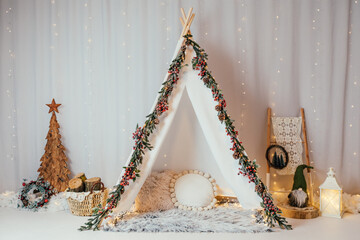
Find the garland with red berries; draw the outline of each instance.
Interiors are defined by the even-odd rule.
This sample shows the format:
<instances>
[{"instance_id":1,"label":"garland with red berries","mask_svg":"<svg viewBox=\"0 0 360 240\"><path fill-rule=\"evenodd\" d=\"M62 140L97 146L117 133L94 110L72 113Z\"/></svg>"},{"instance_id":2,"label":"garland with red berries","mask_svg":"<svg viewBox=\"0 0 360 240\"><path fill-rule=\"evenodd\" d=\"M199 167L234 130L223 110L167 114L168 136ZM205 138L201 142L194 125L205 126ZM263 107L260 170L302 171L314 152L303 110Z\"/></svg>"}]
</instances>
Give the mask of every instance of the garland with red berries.
<instances>
[{"instance_id":1,"label":"garland with red berries","mask_svg":"<svg viewBox=\"0 0 360 240\"><path fill-rule=\"evenodd\" d=\"M143 155L145 154L144 150L151 150L152 148L149 141L149 137L155 129L163 112L168 111L168 101L174 87L179 79L179 74L185 59L186 46L192 46L196 54L192 61L192 68L199 71L199 75L205 86L211 89L214 100L219 103L215 106L219 120L225 125L225 129L233 144L232 149L234 159L239 162L239 174L249 177L249 182L255 183L255 190L262 199L261 205L264 209L263 213L265 222L271 227L274 227L276 223L282 228L291 229L291 225L288 225L286 219L280 216L281 211L275 206L272 198L266 187L257 175L257 170L258 166L255 161L250 161L244 152L244 148L238 138L238 133L235 129L234 122L227 113L225 99L215 80L207 69L207 54L197 43L192 40L192 35L184 35L185 39L185 43L181 48L178 54L171 64L168 71L169 75L168 79L164 82L159 94L155 108L148 116L143 127L137 127L133 137L135 143L129 164L125 167L125 172L119 184L114 187L116 189L110 195L104 208L100 206L96 208L92 217L78 230L99 230L102 220L108 218L113 209L116 208L117 204L125 190L125 188L131 181L136 181L137 177L140 177L138 166L142 163Z\"/></svg>"},{"instance_id":2,"label":"garland with red berries","mask_svg":"<svg viewBox=\"0 0 360 240\"><path fill-rule=\"evenodd\" d=\"M18 205L18 208L23 208L30 209L36 211L38 210L38 208L42 207L48 203L52 195L55 194L55 191L51 185L47 182L45 182L43 178L39 178L35 181L31 181L28 183L26 183L26 178L22 184L23 187L20 189L20 193L18 198L20 201ZM28 197L31 193L33 196L33 198Z\"/></svg>"}]
</instances>

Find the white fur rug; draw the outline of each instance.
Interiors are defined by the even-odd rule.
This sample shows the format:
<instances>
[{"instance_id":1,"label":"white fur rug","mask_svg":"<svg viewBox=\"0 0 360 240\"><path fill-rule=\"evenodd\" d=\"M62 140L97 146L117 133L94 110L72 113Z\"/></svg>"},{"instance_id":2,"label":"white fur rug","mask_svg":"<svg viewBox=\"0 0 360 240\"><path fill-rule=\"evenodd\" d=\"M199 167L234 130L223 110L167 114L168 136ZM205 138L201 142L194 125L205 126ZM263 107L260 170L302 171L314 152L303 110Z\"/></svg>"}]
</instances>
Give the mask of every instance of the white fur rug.
<instances>
[{"instance_id":1,"label":"white fur rug","mask_svg":"<svg viewBox=\"0 0 360 240\"><path fill-rule=\"evenodd\" d=\"M262 221L262 217L255 211L241 209L237 204L226 205L228 206L223 205L207 211L196 212L177 209L172 209L164 211L151 212L145 213L130 212L116 216L103 225L103 229L106 231L125 232L190 232L243 233L249 233L268 232L272 231Z\"/></svg>"}]
</instances>

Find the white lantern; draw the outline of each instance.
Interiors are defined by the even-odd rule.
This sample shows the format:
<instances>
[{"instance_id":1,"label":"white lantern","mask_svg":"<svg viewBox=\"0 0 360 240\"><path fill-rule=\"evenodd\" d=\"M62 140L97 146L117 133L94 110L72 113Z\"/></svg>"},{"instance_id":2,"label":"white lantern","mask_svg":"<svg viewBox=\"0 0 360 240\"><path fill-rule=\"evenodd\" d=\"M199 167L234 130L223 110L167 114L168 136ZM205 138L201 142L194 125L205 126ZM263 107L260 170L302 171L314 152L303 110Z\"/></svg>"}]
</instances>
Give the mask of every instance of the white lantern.
<instances>
[{"instance_id":1,"label":"white lantern","mask_svg":"<svg viewBox=\"0 0 360 240\"><path fill-rule=\"evenodd\" d=\"M343 214L342 199L342 189L338 184L335 177L335 173L333 168L330 168L328 173L327 174L328 176L322 185L320 185L320 207L321 215L324 216L332 217L341 218Z\"/></svg>"}]
</instances>

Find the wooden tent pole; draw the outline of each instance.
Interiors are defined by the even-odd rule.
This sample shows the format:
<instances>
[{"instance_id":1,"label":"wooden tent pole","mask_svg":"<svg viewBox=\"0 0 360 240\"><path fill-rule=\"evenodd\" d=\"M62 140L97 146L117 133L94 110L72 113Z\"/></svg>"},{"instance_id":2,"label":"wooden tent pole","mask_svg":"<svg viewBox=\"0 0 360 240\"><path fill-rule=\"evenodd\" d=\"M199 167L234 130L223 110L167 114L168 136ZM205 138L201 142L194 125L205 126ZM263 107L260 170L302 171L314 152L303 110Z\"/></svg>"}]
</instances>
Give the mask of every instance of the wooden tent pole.
<instances>
[{"instance_id":1,"label":"wooden tent pole","mask_svg":"<svg viewBox=\"0 0 360 240\"><path fill-rule=\"evenodd\" d=\"M308 166L310 166L310 162L308 146L307 136L306 125L304 108L301 108L302 126L302 130L304 143L306 162ZM309 177L309 198L310 204L313 205L313 184L312 179L311 172L310 168L307 168L307 170Z\"/></svg>"},{"instance_id":2,"label":"wooden tent pole","mask_svg":"<svg viewBox=\"0 0 360 240\"><path fill-rule=\"evenodd\" d=\"M182 25L184 27L185 24L183 18L181 17L179 18ZM190 25L191 25L193 19L195 15L196 14L193 14L191 19L190 20L189 26ZM191 32L192 31L188 30L188 33L191 34Z\"/></svg>"},{"instance_id":3,"label":"wooden tent pole","mask_svg":"<svg viewBox=\"0 0 360 240\"><path fill-rule=\"evenodd\" d=\"M193 8L190 8L188 12L188 13L185 23L183 30L181 34L181 37L186 34L189 30L190 26L190 21L192 17L192 12Z\"/></svg>"},{"instance_id":4,"label":"wooden tent pole","mask_svg":"<svg viewBox=\"0 0 360 240\"><path fill-rule=\"evenodd\" d=\"M188 18L190 18L192 14L193 8L191 7L188 12L187 17Z\"/></svg>"},{"instance_id":5,"label":"wooden tent pole","mask_svg":"<svg viewBox=\"0 0 360 240\"><path fill-rule=\"evenodd\" d=\"M181 23L184 28L184 23L185 25L183 18L181 17L179 17Z\"/></svg>"},{"instance_id":6,"label":"wooden tent pole","mask_svg":"<svg viewBox=\"0 0 360 240\"><path fill-rule=\"evenodd\" d=\"M190 28L190 24L191 25L193 20L195 16L195 14L192 14L190 20L189 24L189 28ZM190 33L190 29L189 30Z\"/></svg>"},{"instance_id":7,"label":"wooden tent pole","mask_svg":"<svg viewBox=\"0 0 360 240\"><path fill-rule=\"evenodd\" d=\"M183 8L179 9L181 10L182 16L182 17L185 21L187 18L186 16Z\"/></svg>"},{"instance_id":8,"label":"wooden tent pole","mask_svg":"<svg viewBox=\"0 0 360 240\"><path fill-rule=\"evenodd\" d=\"M267 149L270 146L271 142L271 108L268 108L267 111ZM270 166L268 162L267 163L267 167L266 180L266 184L269 190L270 190Z\"/></svg>"}]
</instances>

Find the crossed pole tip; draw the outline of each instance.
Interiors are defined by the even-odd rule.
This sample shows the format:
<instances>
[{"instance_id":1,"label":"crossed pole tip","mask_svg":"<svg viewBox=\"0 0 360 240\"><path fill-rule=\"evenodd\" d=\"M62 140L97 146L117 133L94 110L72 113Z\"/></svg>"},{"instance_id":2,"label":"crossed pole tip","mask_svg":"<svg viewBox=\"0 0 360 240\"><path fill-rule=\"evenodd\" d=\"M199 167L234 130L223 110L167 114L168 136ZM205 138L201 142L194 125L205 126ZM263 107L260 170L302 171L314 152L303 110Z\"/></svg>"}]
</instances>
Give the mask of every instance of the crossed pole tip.
<instances>
[{"instance_id":1,"label":"crossed pole tip","mask_svg":"<svg viewBox=\"0 0 360 240\"><path fill-rule=\"evenodd\" d=\"M186 16L185 12L183 8L179 9L181 10L182 17L180 17L180 21L183 27L183 29L181 35L182 36L186 35L187 34L191 34L190 27L191 24L194 18L195 14L192 13L193 9L192 6L189 10L187 15Z\"/></svg>"}]
</instances>

